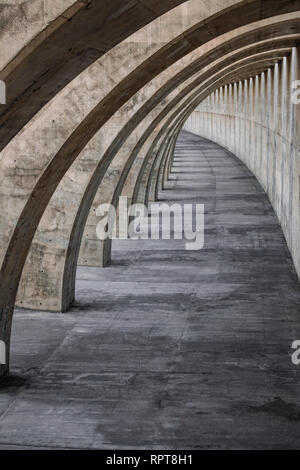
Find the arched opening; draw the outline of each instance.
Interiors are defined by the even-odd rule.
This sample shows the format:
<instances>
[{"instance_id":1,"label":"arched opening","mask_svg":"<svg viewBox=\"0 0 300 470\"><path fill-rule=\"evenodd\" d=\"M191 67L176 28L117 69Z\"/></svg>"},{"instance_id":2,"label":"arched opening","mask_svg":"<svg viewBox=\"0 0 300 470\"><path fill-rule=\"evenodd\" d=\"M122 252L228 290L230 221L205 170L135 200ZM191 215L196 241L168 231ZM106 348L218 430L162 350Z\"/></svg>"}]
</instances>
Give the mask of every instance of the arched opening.
<instances>
[{"instance_id":1,"label":"arched opening","mask_svg":"<svg viewBox=\"0 0 300 470\"><path fill-rule=\"evenodd\" d=\"M0 201L0 377L8 409L0 417L14 446L50 446L77 448L80 436L82 448L114 446L150 448L153 435L168 448L198 448L200 434L205 446L242 447L278 447L296 442L278 435L279 424L288 436L289 427L281 421L299 406L288 349L297 337L299 302L299 119L298 98L300 21L298 1L243 1L207 2L170 0L163 2L138 0L114 3L69 0L67 14L53 7L52 22L40 33L27 32L15 47L14 57L0 71L7 87L7 102L1 110ZM135 218L127 212L131 205L143 205L149 211L140 222L149 236L142 239L98 240L104 203L110 205L128 230ZM30 419L37 414L25 404L36 401L47 430L43 436L39 422L30 427ZM8 380L11 324L16 300L18 307L14 324L12 375ZM12 406L6 390L12 385L19 390L17 407ZM0 430L0 447L9 441ZM50 421L59 422L61 416L63 424L58 430ZM125 213L119 203L126 199ZM21 419L17 409L26 410ZM240 432L250 420L247 432Z\"/></svg>"}]
</instances>

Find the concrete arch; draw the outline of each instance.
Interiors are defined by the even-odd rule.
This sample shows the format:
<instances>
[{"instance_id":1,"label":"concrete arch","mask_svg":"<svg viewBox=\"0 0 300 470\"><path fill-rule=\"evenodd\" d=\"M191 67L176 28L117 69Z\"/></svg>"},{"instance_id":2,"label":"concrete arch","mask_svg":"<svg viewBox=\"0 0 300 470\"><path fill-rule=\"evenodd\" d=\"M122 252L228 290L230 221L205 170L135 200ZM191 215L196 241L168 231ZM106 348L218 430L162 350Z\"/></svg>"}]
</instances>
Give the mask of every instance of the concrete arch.
<instances>
[{"instance_id":1,"label":"concrete arch","mask_svg":"<svg viewBox=\"0 0 300 470\"><path fill-rule=\"evenodd\" d=\"M146 203L144 195L139 195L140 189L148 187L147 181L149 176L153 162L148 162L145 159L144 163L144 167L141 169L141 173L138 179L136 187L134 193L133 202L139 202ZM245 60L245 66L241 68L242 71L246 67L248 71L255 70L254 64L261 62L250 58ZM200 87L200 91L205 90L210 84L215 82L215 77L212 77L206 84ZM223 78L224 71L222 70L221 72L216 74L216 78ZM200 92L196 90L190 98L190 100L195 98L198 94ZM278 52L274 52L275 57L274 58L276 61L276 58L280 59ZM142 183L141 179L144 175L145 180ZM148 172L146 167L147 163L149 167ZM250 68L246 66L250 64ZM232 74L228 74L229 76ZM188 99L186 103L188 103ZM226 74L225 77L226 80ZM265 61L260 61L263 62ZM178 117L178 112L177 115Z\"/></svg>"},{"instance_id":2,"label":"concrete arch","mask_svg":"<svg viewBox=\"0 0 300 470\"><path fill-rule=\"evenodd\" d=\"M299 231L294 229L295 225L297 225L297 210L293 217L289 219L289 226L286 227L282 225L285 235L288 244L299 276L299 258L297 257L299 252L298 250L299 242ZM291 149L286 151L294 158L294 164L296 164L297 154L297 139L297 130L296 126L298 121L296 120L294 115L293 121L287 125L287 130L290 125L292 130L290 134L288 130L286 139L289 138L290 140L287 144ZM266 92L266 88L264 84L265 80L265 77L268 77L268 94L268 98L271 99L271 88L270 88L272 76L278 74L278 70L279 66L277 64L276 68L272 73L272 69L268 69L267 74L261 73L258 79L258 76L255 77L255 82L258 83L260 79L262 84L261 88L262 96L262 103L264 99L263 97ZM273 199L273 206L278 214L275 201L274 203L274 196L270 195L270 190L266 185L263 179L265 176L260 175L258 168L253 167L249 166L249 162L247 160L247 165L251 170L258 178L266 192L268 193L271 200ZM276 124L269 119L275 119L263 114L265 122L264 126L266 130L270 125L270 129L267 131L268 135L268 144L273 139L272 134L270 137L270 131L273 132L272 128L276 130ZM240 137L240 131L237 135L233 140L238 139L242 147L239 148L239 152L241 160L245 162L245 157L247 156L247 152L244 152L244 146L245 136L246 135L242 134L243 138ZM293 172L288 175L282 175L287 186L293 186L292 182L287 180L292 178L297 182L297 168L293 166ZM293 50L293 55L291 59L291 66L295 71L291 70L291 75L289 79L292 81L296 76L296 72L295 67L297 67L296 49ZM183 117L180 123L180 127L184 123L189 116L192 115L195 108L195 104L198 106L199 104L195 103L192 109L189 109L187 113ZM214 103L214 99L211 94L205 99L210 99L212 96L212 101L208 102L208 112L213 109ZM238 108L236 108L237 104L238 105L237 100L234 105L235 106L235 110L232 107L232 111L228 110L228 108L226 112L230 114L238 112ZM280 112L280 116L283 113L287 118L287 109L289 109L289 104L287 103L287 108ZM248 77L245 77L245 84L239 81L239 88L241 91L241 86L246 86L247 81ZM235 122L234 126L231 122L231 133L233 129L233 131L237 132L236 130L237 122ZM216 127L217 126L215 118L214 121L208 121L208 128L213 122ZM250 116L251 114L251 104L252 98L248 101ZM237 99L237 93L232 93L232 100ZM285 65L283 61L281 68L281 72L283 75ZM213 134L213 138L217 138L218 140L219 133ZM299 205L299 201L297 202L294 198L294 205ZM233 87L237 90L237 85L238 84L234 83ZM263 124L258 121L257 125L258 127ZM294 191L297 195L297 188L294 187ZM203 128L201 132L205 134L205 130ZM288 83L286 83L286 89L288 89ZM278 92L278 82L277 84L277 94ZM257 95L256 99L260 99L258 95ZM275 101L279 97L275 96ZM238 123L239 129L242 127ZM271 157L274 159L276 154ZM261 152L258 148L258 154ZM278 215L280 221L280 212ZM286 63L288 59L284 59ZM250 83L254 79L250 79ZM265 147L267 141L265 139ZM274 148L276 152L276 146L272 148ZM241 99L241 92L240 94L240 101ZM245 104L247 100L245 97ZM242 118L245 119L246 115ZM229 148L227 143L226 147ZM239 118L235 118L236 121ZM174 123L172 127L175 127ZM264 113L263 109L261 112ZM296 113L294 111L292 114ZM284 90L281 91L284 93ZM216 132L215 130L212 132ZM280 154L280 147L279 152ZM277 152L278 155L278 149Z\"/></svg>"},{"instance_id":3,"label":"concrete arch","mask_svg":"<svg viewBox=\"0 0 300 470\"><path fill-rule=\"evenodd\" d=\"M66 258L75 259L72 264L72 269L70 268L70 264L66 263L64 279L72 279L71 283L64 281L64 284L62 285L61 294L63 298L61 302L60 297L56 298L58 303L47 304L46 309L60 310L59 305L62 305L62 310L65 310L73 299L74 293L75 276L77 255L78 248L74 251L74 240L78 245L78 235L75 236L76 231L74 229L71 236L70 232L67 236L67 240L70 236L71 241L70 244L72 247L67 255L63 254L63 252L59 250L55 264L58 265ZM51 258L47 257L50 252L50 248L46 252L46 258L43 254L42 248L37 248L38 259L35 258L27 260L29 274L33 272L35 277L28 277L24 283L26 289L26 281L30 283L34 291L38 293L39 289L43 289L43 285L41 287L41 277L44 273L41 274L31 268L33 261L38 266L46 266L41 269L46 269L52 266L53 262ZM271 47L279 47L283 45L291 46L295 44L296 39L293 34L293 38L280 38L276 41L265 44L262 43L256 46L256 51L262 51L267 50ZM253 32L242 35L243 42L245 42L247 37L253 39L258 36L263 37L267 35L270 29L263 26L263 32L259 34L257 29ZM284 32L288 30L294 32L293 26L295 19L292 23L288 22L288 26L283 22L279 22ZM202 63L208 63L209 56L216 57L215 53L213 52L207 54L208 58L197 61L197 68L199 69ZM38 308L42 308L43 303L38 302L37 304L30 303L25 306ZM238 54L237 58L245 56L252 51L249 49ZM228 46L226 42L221 48L219 52L220 57L224 52ZM24 289L20 294L20 304L24 306ZM111 150L113 155L117 148L116 143L114 142ZM107 257L107 253L109 250L104 249L103 256L104 261ZM105 171L105 164L101 171L100 176L102 178ZM88 185L89 192L95 184L94 183ZM142 115L141 109L139 110L138 119L141 119ZM126 130L133 127L134 127L131 121ZM236 40L234 45L238 46L241 41ZM75 220L80 220L82 226L82 218L77 216ZM112 183L110 180L111 176L109 175L108 180L110 187ZM146 108L143 113L148 113L150 108ZM52 279L47 278L48 283L52 283L53 275ZM230 63L230 59L229 57L225 63ZM56 281L60 282L60 277L58 276ZM280 34L280 27L276 34ZM162 95L158 95L159 101ZM122 153L124 153L124 148L122 148ZM64 219L64 225L66 225L66 221ZM55 294L55 285L53 291ZM47 296L50 297L49 291ZM73 273L72 277L69 273ZM32 302L30 298L28 302ZM135 109L132 104L132 109ZM66 288L66 283L69 288ZM214 68L217 70L218 66ZM205 75L208 76L210 72ZM127 121L127 114L125 117ZM43 237L43 244L44 242L44 235ZM51 294L51 289L49 289L49 290ZM93 252L92 256L94 256ZM99 172L98 177L99 179Z\"/></svg>"},{"instance_id":4,"label":"concrete arch","mask_svg":"<svg viewBox=\"0 0 300 470\"><path fill-rule=\"evenodd\" d=\"M5 197L3 197L2 203L3 215L7 209L10 214L14 212L13 217L16 223L18 209L22 212L23 203L29 195L38 179L40 172L46 168L49 161L57 151L63 144L72 131L83 120L85 115L89 112L94 103L103 98L106 92L112 90L118 80L121 81L132 70L147 57L150 57L165 41L163 36L157 35L150 48L148 42L144 47L137 48L138 38L133 46L122 43L120 47L114 48L112 54L106 55L100 63L89 67L88 71L93 67L96 71L95 74L98 80L97 67L108 69L105 83L102 82L98 87L99 95L91 99L90 107L84 107L87 101L83 95L80 104L83 109L76 105L72 110L71 114L69 110L61 113L57 123L53 120L53 133L51 126L51 120L49 126L49 108L47 108L43 114L42 118L32 123L36 132L26 134L26 129L21 136L17 136L12 145L8 152L3 155L1 163L5 166L4 157L8 156L8 171L6 170L7 177L13 179L11 173L11 166L16 167L15 155L21 152L23 155L20 171L24 180L26 175L27 167L34 167L34 174L29 177L26 182L22 183L22 198L18 195L18 189L14 195L14 204L13 211L10 210L10 201L4 201ZM41 131L40 125L44 125L43 120L47 122L43 130L48 136L50 144L48 149L36 147L33 152L32 143L39 142L39 135ZM3 239L9 240L12 235L7 223L10 216L7 213L3 223ZM82 80L88 79L86 87L95 85L90 83L92 77L87 73L76 81L79 88L83 85ZM183 26L180 22L179 25L169 33L168 40L182 30ZM32 162L32 155L40 153L40 158L38 162ZM8 181L6 180L3 190L4 195L7 193L7 185ZM45 186L50 190L49 181L46 177ZM68 106L68 89L66 92L66 110ZM24 146L29 154L26 161L24 150ZM120 57L124 56L123 67L121 67ZM190 25L192 22L185 18L187 24ZM109 67L112 60L115 68ZM13 189L17 186L13 180L12 182ZM171 24L174 17L168 18ZM198 8L200 16L202 8ZM16 208L20 202L20 209ZM54 105L58 106L56 99ZM17 180L20 175L16 174ZM2 249L1 258L4 254ZM77 96L77 101L79 101L79 96ZM107 118L108 117L104 117L104 122ZM19 144L15 142L17 139ZM25 168L24 172L21 168Z\"/></svg>"},{"instance_id":5,"label":"concrete arch","mask_svg":"<svg viewBox=\"0 0 300 470\"><path fill-rule=\"evenodd\" d=\"M1 272L1 283L4 289L4 297L1 302L1 329L7 345L9 341L12 311L19 277L35 230L42 214L61 177L91 137L120 106L129 95L133 94L158 73L192 50L198 45L229 30L229 19L232 20L232 10L236 13L230 27L236 27L256 20L274 15L274 11L281 13L296 11L298 2L272 2L266 1L262 6L260 2L240 2L236 7L227 9L223 14L214 15L212 19L193 28L176 42L164 47L150 59L145 62L142 67L138 67L127 80L115 87L89 115L69 138L52 160L35 186L24 208L11 237L8 254L5 258ZM6 289L6 283L12 280L12 274L17 281ZM1 367L1 372L5 373L6 369Z\"/></svg>"},{"instance_id":6,"label":"concrete arch","mask_svg":"<svg viewBox=\"0 0 300 470\"><path fill-rule=\"evenodd\" d=\"M268 28L262 28L262 31L257 31L253 34L253 38L250 39L246 33L244 37L238 38L239 42L239 45L247 44L247 38L250 42L256 38L257 40L259 39L263 40L264 38L268 37L267 34L271 32ZM299 23L296 19L296 21L285 25L285 31L281 31L286 33L296 31ZM82 255L82 259L84 259L81 264L86 264L88 258L93 264L92 256L89 256L89 251L88 253L89 248L88 247ZM278 34L279 30L276 30L276 26L272 27L272 34ZM233 41L233 46L237 48L237 41ZM188 67L182 72L182 75L186 74ZM282 29L283 23L277 26ZM291 46L295 45L295 43L290 43ZM88 232L86 232L86 236L88 239ZM200 64L204 63L200 60ZM94 224L92 223L89 225L91 226ZM223 52L225 53L226 48Z\"/></svg>"},{"instance_id":7,"label":"concrete arch","mask_svg":"<svg viewBox=\"0 0 300 470\"><path fill-rule=\"evenodd\" d=\"M252 41L258 38L262 39L268 37L270 31L274 31L274 25L272 27L262 23L261 30L258 28L252 27L251 31L246 33L242 31L241 37L235 39L232 46L229 39L223 44L221 40L222 47L218 53L220 57L226 50L228 50L233 47L238 47L241 43L246 45L248 40ZM52 266L53 262L51 259L42 263L40 259L33 258L33 259L28 260L29 266L29 271L31 275L28 279L35 292L44 287L39 287L43 281L44 273L39 270L41 265L43 271ZM278 28L274 34L279 35L283 33L294 33L299 23L296 19L289 19L283 20L281 18L277 19L278 24ZM195 61L195 68L193 71L200 69L204 64L209 64L210 58L215 58L216 54L210 53L203 57L203 60ZM65 310L72 299L73 299L74 287L65 290L65 283L62 287L62 292L70 292L71 294L66 296L67 300L62 302L62 310ZM177 75L176 80L171 84L174 89L179 82L179 78L186 77L186 73L182 73ZM39 301L36 305L30 303L25 306L40 308L45 308ZM59 303L53 306L55 307L47 305L46 309L60 310ZM22 298L24 298L24 291L21 290L20 300L22 307L24 304ZM157 102L161 100L163 95L161 93L157 95ZM257 50L262 50L266 47L261 43ZM32 270L32 263L39 267ZM60 250L58 257L60 258L64 256ZM37 249L38 256L41 254L41 250ZM74 286L75 278L75 273L73 279L72 286ZM189 69L190 74L192 73L191 66ZM66 273L72 272L69 268ZM147 113L149 108L144 108ZM129 127L133 127L132 121ZM70 239L75 240L74 235ZM59 277L56 281L60 282ZM141 111L139 111L139 115L141 116ZM124 119L127 120L127 114ZM43 243L45 238L43 234ZM51 238L52 240L52 233L50 233ZM52 282L53 277L49 280ZM167 90L166 86L163 90ZM59 260L55 260L58 264ZM114 152L117 147L114 147ZM34 272L34 277L31 276ZM103 139L103 133L101 137ZM133 110L135 109L133 105ZM266 49L272 45L270 45Z\"/></svg>"},{"instance_id":8,"label":"concrete arch","mask_svg":"<svg viewBox=\"0 0 300 470\"><path fill-rule=\"evenodd\" d=\"M261 78L262 85L261 87L262 97L262 102L265 98L263 93L265 90L265 76L268 77L268 98L271 99L271 89L272 85L270 82L270 78L272 74L272 69L267 69L266 74L262 73L261 76L255 75L255 81L257 84ZM291 57L289 66L291 69L289 72L289 78L290 82L296 79L297 75L297 70L296 72L297 64L297 49L293 48L292 57ZM283 70L284 65L286 69L287 58L284 58L285 63L280 68L278 64L275 65L273 76L277 76L277 90L273 89L278 95L279 81L279 69L281 69L280 72L282 76L285 73L287 76L287 72ZM291 115L295 117L293 117L294 124L294 128L291 134L287 134L287 137L297 139L297 131L295 126L297 125L296 112L291 110ZM185 116L181 124L183 124L185 120L188 120L190 115L195 111L193 107ZM290 87L289 83L283 83L287 90L282 90L283 94L284 93L290 94ZM246 96L244 101L250 100L249 107L250 112L253 105L251 103L254 96L250 97ZM245 84L239 81L239 89L241 92L241 86L245 85L246 88L247 84L247 78L249 81L249 77L245 77ZM291 250L297 268L297 258L294 258L298 251ZM286 110L284 110L287 122L287 127L289 124L289 118ZM268 188L264 185L264 181L260 182L268 194ZM168 170L164 175L159 175L162 176L166 179L169 172ZM251 171L255 174L255 168L250 167ZM237 81L232 85L237 89ZM236 97L232 92L232 99L236 99ZM289 143L293 146L297 146L297 143ZM286 103L284 104L289 105L289 102L285 99ZM246 155L248 154L247 149L244 154ZM170 168L170 162L167 166L167 168ZM232 150L237 151L237 148L231 149ZM269 195L269 196L272 201L272 195ZM273 196L273 206L274 204L274 194ZM168 158L172 159L171 154ZM287 240L289 234L286 234ZM239 157L243 160L243 156ZM254 79L251 77L250 81ZM207 99L211 96L214 97L211 94ZM277 147L272 146L273 149ZM298 69L298 75L299 73L299 67ZM239 148L239 154L241 151ZM214 103L212 101L212 106ZM200 105L198 103L196 106ZM249 164L247 163L247 164L249 168ZM260 175L258 175L259 180ZM290 107L293 108L293 105ZM283 130L285 130L283 126ZM257 93L257 87L256 90Z\"/></svg>"},{"instance_id":9,"label":"concrete arch","mask_svg":"<svg viewBox=\"0 0 300 470\"><path fill-rule=\"evenodd\" d=\"M164 168L163 170L161 166L159 170L159 175L157 175L160 180L161 187L163 187L163 183L164 179L167 179L167 175L169 174L169 169L171 165L171 161L167 161L171 159L172 159L172 154L170 151L166 157L165 162L164 160L163 162L164 158L162 158L162 163ZM168 135L164 137L166 142L169 139L174 139ZM155 183L157 187L158 182L157 178ZM158 192L156 191L153 196L153 197L155 201L155 194ZM177 126L176 122L174 125L173 123L173 128ZM187 114L184 119L187 119L188 115L189 114ZM181 120L181 124L179 125L182 125L184 121ZM270 73L270 69L269 68L268 73ZM172 134L172 131L170 131L170 134ZM236 84L237 83L233 84L236 85ZM190 109L189 112L191 112ZM193 112L193 107L192 110Z\"/></svg>"},{"instance_id":10,"label":"concrete arch","mask_svg":"<svg viewBox=\"0 0 300 470\"><path fill-rule=\"evenodd\" d=\"M7 144L38 111L72 80L90 65L127 37L139 29L175 7L187 1L185 0L167 0L163 2L152 0L145 2L138 0L117 0L113 2L108 2L104 0L68 0L69 7L64 11L57 6L48 12L47 17L51 24L45 24L43 17L45 11L42 4L25 12L27 22L29 17L32 22L26 30L25 43L18 45L19 51L0 72L0 78L7 83L8 97L7 105L1 109L0 120L0 152ZM5 19L8 23L8 34L14 21L20 21L21 12L17 16L14 8L11 18ZM37 33L34 20L38 14L41 32Z\"/></svg>"},{"instance_id":11,"label":"concrete arch","mask_svg":"<svg viewBox=\"0 0 300 470\"><path fill-rule=\"evenodd\" d=\"M131 149L123 148L121 149L122 155L120 165L121 176L117 175L117 179L114 185L109 174L106 181L103 181L103 192L107 188L108 193L108 198L103 196L102 202L108 202L115 206L117 205L118 198L122 192L129 172L138 155L140 160L143 161L141 154L142 148L146 140L152 140L151 131L155 128L162 117L161 116L157 119L152 119L152 115L147 122L152 122L145 133L137 143L130 154ZM108 239L103 245L99 243L99 250L103 250L102 258L105 264L109 263L110 259L110 253L111 243ZM172 103L160 114L164 115L172 111L175 105L174 102L178 102L180 97L184 96L186 92L186 91L176 96ZM75 235L74 229L72 235L69 242L73 244L79 237ZM76 269L76 265L72 259L72 257L66 259L72 260L74 270ZM71 270L69 265L65 271L68 275ZM82 228L84 224L76 225ZM194 86L194 85L192 87L188 87L190 91ZM131 199L128 192L126 195ZM99 184L99 179L95 187ZM72 277L75 281L75 276ZM130 184L129 186L129 190L130 192ZM72 291L74 292L74 287Z\"/></svg>"},{"instance_id":12,"label":"concrete arch","mask_svg":"<svg viewBox=\"0 0 300 470\"><path fill-rule=\"evenodd\" d=\"M154 162L148 162L145 158L144 166L141 170L134 193L133 202L139 202L147 204L149 199L148 194L149 186L147 182L150 176ZM254 60L254 57L250 57L244 60L245 61L240 61L240 65L246 66L248 64L254 65L257 61L260 62L260 55L258 54ZM275 51L270 53L270 58L272 55L275 60L280 58L280 51ZM226 67L221 72L216 74L216 77L220 76L221 78L224 73L226 74ZM214 75L204 86L208 85L215 80ZM144 188L147 194L143 195L139 194L142 188ZM218 72L218 66L215 70L213 68L211 71L212 76L214 72ZM204 75L205 79L209 77L210 73ZM148 163L148 169L145 167ZM261 58L263 55L261 53Z\"/></svg>"},{"instance_id":13,"label":"concrete arch","mask_svg":"<svg viewBox=\"0 0 300 470\"><path fill-rule=\"evenodd\" d=\"M124 170L127 178L130 167L136 159L136 158L139 153L139 159L144 162L148 159L141 157L141 152L144 154L142 150L143 143L145 139L144 137L137 146L132 155L128 158L128 162L131 162L126 164L126 168ZM115 191L118 196L113 197L112 194L115 190L112 188L110 188L111 197L108 200L109 203L116 203L115 199L120 195L120 186L122 189L122 185L126 187L126 184L121 182L123 180L124 182L124 173L118 182L117 187ZM110 248L109 250L110 241L106 241L107 249L104 248L104 252L101 258L109 262L110 258ZM122 195L126 195L129 199L130 202L132 195L130 192L130 183L128 188L129 192L123 191ZM187 89L187 90L191 91L195 87L195 83L197 83L196 79ZM177 99L173 102L172 106L175 106L175 102L177 102L179 97L181 97L184 95L181 93L177 95ZM204 81L204 76L208 77L212 72L210 69L207 74L203 74L203 77L201 77ZM151 143L152 137L148 137L148 139ZM129 179L134 180L134 177L129 176ZM222 66L220 64L215 70ZM108 178L107 182L112 183ZM184 93L187 93L186 89L185 89ZM105 185L103 183L103 191Z\"/></svg>"},{"instance_id":14,"label":"concrete arch","mask_svg":"<svg viewBox=\"0 0 300 470\"><path fill-rule=\"evenodd\" d=\"M152 123L141 138L141 140L133 152L128 159L126 167L122 176L119 180L117 185L109 202L116 207L120 195L126 195L132 203L145 203L144 198L138 198L138 192L141 187L145 188L145 184L141 181L147 163L152 156L158 154L155 152L156 140L157 140L162 138L174 116L177 116L182 104L180 103L179 94L174 101L177 102L178 107L174 110L175 102L171 103L169 108L163 112ZM123 188L126 187L126 178L131 179L129 173L138 153L141 153L142 145L146 147L142 152L141 164L137 176L132 178L135 184L129 184L125 193ZM107 262L110 260L111 250L111 242L109 239L102 243L101 249L103 250L103 257ZM262 65L258 70L264 70L274 62L270 61L262 61ZM157 132L152 129L158 126L161 120L163 120L160 131L157 136ZM224 80L222 72L220 73L221 77L218 81L223 81ZM235 71L228 75L231 76L236 76L236 71ZM199 91L193 93L193 97L198 96ZM212 85L209 89L210 91L217 85ZM185 97L186 93L184 91L181 100ZM248 73L253 64L251 64L246 73ZM206 90L206 85L202 85L202 89ZM153 143L153 132L155 136ZM167 119L165 116L167 113Z\"/></svg>"}]
</instances>

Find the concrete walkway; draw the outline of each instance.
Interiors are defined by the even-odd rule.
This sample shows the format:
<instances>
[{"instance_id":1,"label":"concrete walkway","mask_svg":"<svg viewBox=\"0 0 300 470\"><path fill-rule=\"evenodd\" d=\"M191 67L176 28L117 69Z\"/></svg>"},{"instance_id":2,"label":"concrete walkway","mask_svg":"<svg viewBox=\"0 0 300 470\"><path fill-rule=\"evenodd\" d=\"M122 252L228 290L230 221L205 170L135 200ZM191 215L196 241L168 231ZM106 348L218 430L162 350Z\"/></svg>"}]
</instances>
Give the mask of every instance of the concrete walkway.
<instances>
[{"instance_id":1,"label":"concrete walkway","mask_svg":"<svg viewBox=\"0 0 300 470\"><path fill-rule=\"evenodd\" d=\"M20 311L15 316L12 346L12 375L0 389L0 448L211 449L300 448L300 368L291 363L291 343L300 338L300 295L299 286L281 230L267 198L255 179L240 161L217 145L187 133L182 133L178 141L171 180L160 198L168 201L205 203L205 245L202 251L185 251L183 241L129 241L114 243L112 268L82 268L78 269L77 302L71 312L63 315Z\"/></svg>"}]
</instances>

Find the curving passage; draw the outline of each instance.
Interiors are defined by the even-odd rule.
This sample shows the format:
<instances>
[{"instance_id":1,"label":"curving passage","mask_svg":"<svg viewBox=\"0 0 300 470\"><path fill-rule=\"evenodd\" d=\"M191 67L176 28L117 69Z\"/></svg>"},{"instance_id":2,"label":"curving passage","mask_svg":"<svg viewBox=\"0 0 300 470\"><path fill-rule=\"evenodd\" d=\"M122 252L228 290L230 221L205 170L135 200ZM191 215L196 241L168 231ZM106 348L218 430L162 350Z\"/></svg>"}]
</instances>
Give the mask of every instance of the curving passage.
<instances>
[{"instance_id":1,"label":"curving passage","mask_svg":"<svg viewBox=\"0 0 300 470\"><path fill-rule=\"evenodd\" d=\"M79 267L77 303L70 312L62 315L24 311L16 311L12 341L12 376L3 383L0 406L0 449L13 441L15 446L69 448L151 448L160 449L189 448L298 448L300 433L299 427L300 401L298 389L299 369L292 366L289 355L291 342L300 336L298 317L300 302L299 285L281 229L266 195L253 175L235 156L212 142L183 131L177 143L172 169L164 191L159 193L160 200L179 203L196 202L205 204L205 245L202 251L185 251L183 241L128 241L113 243L113 265L107 269Z\"/></svg>"},{"instance_id":2,"label":"curving passage","mask_svg":"<svg viewBox=\"0 0 300 470\"><path fill-rule=\"evenodd\" d=\"M21 52L8 64L13 82L17 85L14 95L8 79L8 111L1 122L5 147L0 158L0 169L4 176L0 185L2 215L0 257L3 261L0 274L0 334L7 347L6 365L0 366L0 376L8 373L10 328L19 282L23 271L18 300L20 305L55 310L65 310L73 300L75 272L81 240L93 199L102 178L108 188L106 176L114 175L120 190L128 168L123 165L130 161L134 166L123 186L126 191L129 178L138 176L138 187L142 183L138 196L147 198L154 193L145 188L144 181L151 179L157 168L149 175L150 158L145 172L140 176L134 155L146 137L142 154L148 159L147 148L167 116L160 116L155 129L149 129L148 113L152 111L154 120L171 102L179 110L182 104L174 102L175 89L181 91L197 76L204 80L202 66L218 72L215 61L221 65L221 44L225 48L229 67L234 56L237 66L225 80L244 79L243 74L260 73L288 54L289 48L297 46L299 1L283 0L225 0L221 2L192 1L186 2L166 1L161 8L157 1L134 0L112 3L106 11L100 8L102 1L67 2L72 6L72 14L63 17L55 10L52 17L58 19L38 35L30 34L34 43L33 49L16 47ZM98 164L102 156L107 158L97 176ZM25 94L18 88L18 76L22 78ZM50 263L40 253L40 245L51 259ZM238 59L236 54L239 47L245 47ZM42 280L37 286L32 282L32 278ZM37 64L34 68L26 66L28 62ZM19 73L23 66L29 75ZM242 59L249 65L240 68ZM68 199L71 203L72 214L68 209ZM125 157L119 166L121 153ZM218 81L215 86L227 85ZM97 19L92 13L93 9L98 15ZM58 35L62 40L57 43Z\"/></svg>"}]
</instances>

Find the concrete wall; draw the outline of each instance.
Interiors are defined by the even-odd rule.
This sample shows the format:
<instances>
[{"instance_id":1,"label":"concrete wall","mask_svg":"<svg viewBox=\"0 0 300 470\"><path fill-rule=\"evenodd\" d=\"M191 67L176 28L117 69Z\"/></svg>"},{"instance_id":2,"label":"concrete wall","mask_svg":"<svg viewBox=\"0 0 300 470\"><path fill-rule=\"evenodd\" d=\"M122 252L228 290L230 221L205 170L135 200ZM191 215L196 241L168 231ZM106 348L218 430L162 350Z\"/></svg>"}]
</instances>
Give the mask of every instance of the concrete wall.
<instances>
[{"instance_id":1,"label":"concrete wall","mask_svg":"<svg viewBox=\"0 0 300 470\"><path fill-rule=\"evenodd\" d=\"M264 73L241 82L231 84L218 89L200 104L189 117L184 125L184 129L212 140L223 146L239 157L254 174L269 197L281 225L299 277L300 277L300 186L300 104L296 104L295 99L297 95L293 87L293 83L300 78L299 63L299 49L293 48L291 55Z\"/></svg>"}]
</instances>

